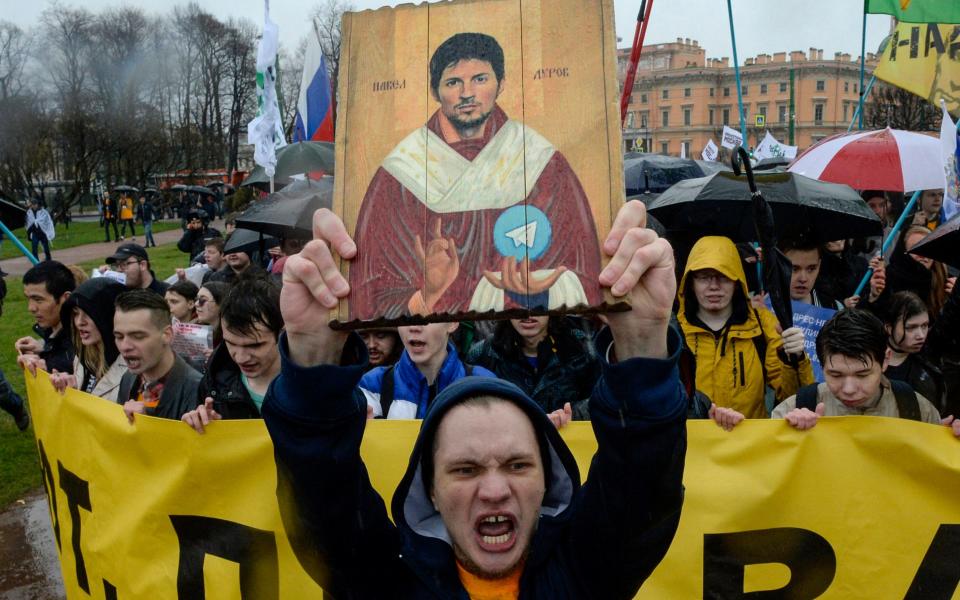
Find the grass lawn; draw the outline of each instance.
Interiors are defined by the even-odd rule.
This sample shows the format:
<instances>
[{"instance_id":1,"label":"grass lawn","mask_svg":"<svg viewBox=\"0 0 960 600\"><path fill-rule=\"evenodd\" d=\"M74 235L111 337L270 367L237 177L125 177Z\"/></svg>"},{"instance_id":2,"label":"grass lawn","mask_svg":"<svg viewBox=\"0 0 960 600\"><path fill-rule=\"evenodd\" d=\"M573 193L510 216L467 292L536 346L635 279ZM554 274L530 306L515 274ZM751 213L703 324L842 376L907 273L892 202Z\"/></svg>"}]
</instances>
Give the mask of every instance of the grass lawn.
<instances>
[{"instance_id":1,"label":"grass lawn","mask_svg":"<svg viewBox=\"0 0 960 600\"><path fill-rule=\"evenodd\" d=\"M0 411L0 509L23 496L26 492L41 486L40 471L32 428L23 433L18 431L11 417L5 411ZM14 341L20 337L32 334L32 319L27 311L26 300L18 278L12 277L7 280L8 295L3 307L3 315L0 319L0 365L15 391L23 397L25 393L23 374L17 368ZM150 249L151 262L158 278L163 279L172 274L175 268L185 266L185 254L179 251L174 243L170 243ZM93 260L80 265L88 272L103 261ZM103 241L98 232L92 231L93 241ZM70 231L81 231L76 225L89 225L74 223ZM6 243L4 251L13 245ZM171 223L174 228L179 223Z\"/></svg>"},{"instance_id":2,"label":"grass lawn","mask_svg":"<svg viewBox=\"0 0 960 600\"><path fill-rule=\"evenodd\" d=\"M92 221L73 221L68 229L62 224L56 224L56 235L54 240L51 244L51 252L55 255L57 250L82 245L104 241L104 233L97 220ZM14 258L22 255L12 242L5 239L0 252L0 259ZM153 232L157 233L168 230L179 228L179 220L154 221ZM32 245L27 239L25 230L21 228L12 231L30 251ZM142 224L136 224L136 230L142 237ZM38 252L42 253L42 246L38 246Z\"/></svg>"}]
</instances>

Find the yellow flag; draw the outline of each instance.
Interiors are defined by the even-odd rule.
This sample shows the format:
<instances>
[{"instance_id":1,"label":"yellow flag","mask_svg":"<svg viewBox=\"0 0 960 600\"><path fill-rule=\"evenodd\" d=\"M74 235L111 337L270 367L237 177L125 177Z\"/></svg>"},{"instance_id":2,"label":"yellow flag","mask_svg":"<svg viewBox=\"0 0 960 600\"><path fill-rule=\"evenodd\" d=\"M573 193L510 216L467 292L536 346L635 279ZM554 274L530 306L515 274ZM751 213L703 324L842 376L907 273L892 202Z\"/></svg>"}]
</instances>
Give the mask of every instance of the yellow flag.
<instances>
[{"instance_id":1,"label":"yellow flag","mask_svg":"<svg viewBox=\"0 0 960 600\"><path fill-rule=\"evenodd\" d=\"M960 111L960 25L900 23L893 33L874 74L880 79L924 98L935 105L943 98L949 111L954 114Z\"/></svg>"}]
</instances>

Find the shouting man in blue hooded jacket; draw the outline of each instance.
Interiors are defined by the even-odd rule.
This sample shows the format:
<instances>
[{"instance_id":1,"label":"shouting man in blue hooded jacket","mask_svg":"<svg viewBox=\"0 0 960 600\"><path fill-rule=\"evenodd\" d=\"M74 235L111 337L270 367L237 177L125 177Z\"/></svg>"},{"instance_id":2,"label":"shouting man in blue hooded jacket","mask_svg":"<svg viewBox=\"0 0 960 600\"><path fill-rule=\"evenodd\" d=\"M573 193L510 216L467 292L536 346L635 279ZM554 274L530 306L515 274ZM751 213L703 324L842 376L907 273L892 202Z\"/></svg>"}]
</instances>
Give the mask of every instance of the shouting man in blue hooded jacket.
<instances>
[{"instance_id":1,"label":"shouting man in blue hooded jacket","mask_svg":"<svg viewBox=\"0 0 960 600\"><path fill-rule=\"evenodd\" d=\"M350 292L329 248L350 260L358 251L339 218L324 208L314 216L314 240L286 263L281 305L287 331L281 339L282 370L267 393L262 412L277 452L280 500L287 533L302 565L331 596L338 599L383 598L482 599L631 598L666 553L678 524L682 502L686 402L676 365L682 341L669 323L676 286L672 248L645 226L645 208L635 200L622 208L602 249L612 259L598 278L615 296L628 298L632 309L606 316L614 343L601 351L607 360L588 405L599 446L583 486L574 458L541 408L518 388L501 380L468 376L443 390L427 413L405 475L393 497L391 523L384 502L371 485L359 452L367 416L366 401L357 384L367 368L366 349L358 336L329 329L329 311Z\"/></svg>"}]
</instances>

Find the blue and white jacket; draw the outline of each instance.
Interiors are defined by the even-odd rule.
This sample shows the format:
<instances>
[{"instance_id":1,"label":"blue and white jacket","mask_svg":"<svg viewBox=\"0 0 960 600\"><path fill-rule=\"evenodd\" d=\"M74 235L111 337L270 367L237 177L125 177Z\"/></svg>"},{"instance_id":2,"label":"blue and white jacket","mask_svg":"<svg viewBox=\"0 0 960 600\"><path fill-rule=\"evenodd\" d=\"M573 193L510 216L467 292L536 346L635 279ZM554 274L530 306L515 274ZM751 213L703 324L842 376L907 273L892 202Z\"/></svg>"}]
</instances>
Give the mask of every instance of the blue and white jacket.
<instances>
[{"instance_id":1,"label":"blue and white jacket","mask_svg":"<svg viewBox=\"0 0 960 600\"><path fill-rule=\"evenodd\" d=\"M448 342L447 355L433 384L429 384L424 376L413 362L405 350L393 368L392 375L394 382L394 394L386 419L422 419L436 395L452 383L466 376L465 364L460 360L453 344ZM359 386L369 405L373 407L374 417L384 417L380 398L383 387L383 376L390 367L378 367L368 372L362 377ZM491 371L479 366L473 366L471 374L475 376L496 377Z\"/></svg>"}]
</instances>

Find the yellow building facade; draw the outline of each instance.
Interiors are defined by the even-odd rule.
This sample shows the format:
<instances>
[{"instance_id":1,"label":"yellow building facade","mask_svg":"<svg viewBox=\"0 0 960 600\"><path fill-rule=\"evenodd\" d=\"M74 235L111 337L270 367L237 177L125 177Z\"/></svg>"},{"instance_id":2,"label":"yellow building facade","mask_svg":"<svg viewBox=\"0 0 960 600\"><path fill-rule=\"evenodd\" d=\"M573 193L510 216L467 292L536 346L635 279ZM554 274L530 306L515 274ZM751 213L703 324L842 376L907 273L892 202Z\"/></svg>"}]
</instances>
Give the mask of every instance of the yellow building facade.
<instances>
[{"instance_id":1,"label":"yellow building facade","mask_svg":"<svg viewBox=\"0 0 960 600\"><path fill-rule=\"evenodd\" d=\"M735 71L728 57L708 59L696 40L678 38L676 42L644 46L623 129L624 150L637 150L699 159L708 140L712 139L719 146L723 125L740 130ZM855 113L859 97L859 57L839 53L825 59L821 49L810 48L807 52L799 51L762 54L745 60L740 70L748 138L745 145L755 147L768 131L782 143L799 146L800 151L826 137L846 130ZM630 53L630 48L618 50L618 74L621 92ZM876 63L876 57L868 52L866 82ZM791 118L794 126L794 137L791 143L789 129ZM762 115L765 125L757 127L757 115ZM794 108L791 112L791 78Z\"/></svg>"}]
</instances>

